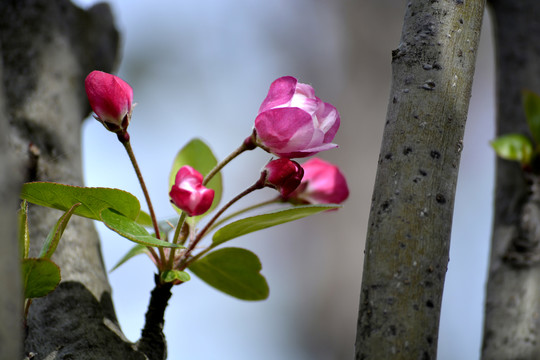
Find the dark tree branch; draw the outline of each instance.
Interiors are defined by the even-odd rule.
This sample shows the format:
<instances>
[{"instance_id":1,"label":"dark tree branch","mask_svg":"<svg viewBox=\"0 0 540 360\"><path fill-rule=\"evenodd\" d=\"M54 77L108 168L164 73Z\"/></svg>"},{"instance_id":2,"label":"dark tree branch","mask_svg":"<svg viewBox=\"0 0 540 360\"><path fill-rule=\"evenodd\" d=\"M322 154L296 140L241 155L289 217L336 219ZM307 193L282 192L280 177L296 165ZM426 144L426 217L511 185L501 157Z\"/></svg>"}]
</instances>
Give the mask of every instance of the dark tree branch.
<instances>
[{"instance_id":1,"label":"dark tree branch","mask_svg":"<svg viewBox=\"0 0 540 360\"><path fill-rule=\"evenodd\" d=\"M458 1L426 1L414 0L409 2L399 47L392 52L393 79L368 228L356 345L356 359L434 359L436 356L440 310L444 280L447 267L454 198L461 150L484 7L484 0Z\"/></svg>"},{"instance_id":2,"label":"dark tree branch","mask_svg":"<svg viewBox=\"0 0 540 360\"><path fill-rule=\"evenodd\" d=\"M486 359L540 359L540 251L536 229L540 220L538 186L540 178L532 174L525 177L518 164L498 159L496 174L495 201L491 256L487 289L482 357ZM540 19L537 15L540 10L540 2L533 0L514 1L510 0L491 0L490 4L493 16L496 64L497 134L520 133L529 135L522 103L521 91L526 88L540 94Z\"/></svg>"},{"instance_id":3,"label":"dark tree branch","mask_svg":"<svg viewBox=\"0 0 540 360\"><path fill-rule=\"evenodd\" d=\"M163 360L167 358L167 350L165 338L163 331L165 310L172 293L171 294L172 283L160 283L159 275L155 275L155 286L151 293L150 301L145 318L145 325L141 333L141 337L137 343L137 349L148 355L149 360Z\"/></svg>"}]
</instances>

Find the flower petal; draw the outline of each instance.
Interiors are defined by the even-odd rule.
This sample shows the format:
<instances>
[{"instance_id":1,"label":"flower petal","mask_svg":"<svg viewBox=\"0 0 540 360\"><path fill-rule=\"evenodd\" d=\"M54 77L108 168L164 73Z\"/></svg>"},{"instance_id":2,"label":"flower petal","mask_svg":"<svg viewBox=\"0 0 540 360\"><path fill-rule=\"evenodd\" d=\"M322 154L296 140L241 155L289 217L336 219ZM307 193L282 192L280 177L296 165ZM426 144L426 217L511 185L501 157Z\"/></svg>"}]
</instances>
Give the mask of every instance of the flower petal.
<instances>
[{"instance_id":1,"label":"flower petal","mask_svg":"<svg viewBox=\"0 0 540 360\"><path fill-rule=\"evenodd\" d=\"M200 215L207 211L211 207L214 196L214 190L209 189L202 185L203 177L199 172L190 166L186 165L179 169L175 178L175 183L171 188L169 195L172 203L185 212L189 216L193 216Z\"/></svg>"},{"instance_id":2,"label":"flower petal","mask_svg":"<svg viewBox=\"0 0 540 360\"><path fill-rule=\"evenodd\" d=\"M255 139L253 143L267 151L280 156L289 158L310 156L320 151L330 149L338 146L331 143L340 125L339 113L335 107L315 96L315 91L310 85L299 83L292 77L282 77L273 82L267 96L260 107L258 116L255 120Z\"/></svg>"},{"instance_id":3,"label":"flower petal","mask_svg":"<svg viewBox=\"0 0 540 360\"><path fill-rule=\"evenodd\" d=\"M312 119L310 115L304 111L298 108L279 108L266 111L258 115L255 121L255 128L257 133L257 137L264 146L273 149L283 149L292 139L298 147L306 146L311 139L313 134Z\"/></svg>"},{"instance_id":4,"label":"flower petal","mask_svg":"<svg viewBox=\"0 0 540 360\"><path fill-rule=\"evenodd\" d=\"M126 116L129 116L132 110L133 92L132 87L120 78L114 75L99 71L92 71L85 80L85 88L90 104L98 119L107 126L107 123L117 128L126 128L129 122L124 123Z\"/></svg>"},{"instance_id":5,"label":"flower petal","mask_svg":"<svg viewBox=\"0 0 540 360\"><path fill-rule=\"evenodd\" d=\"M282 105L287 104L292 98L295 92L297 82L296 78L289 76L284 76L274 81L271 85L267 96L262 103L259 109L259 114L269 109Z\"/></svg>"},{"instance_id":6,"label":"flower petal","mask_svg":"<svg viewBox=\"0 0 540 360\"><path fill-rule=\"evenodd\" d=\"M313 204L330 203L334 203L339 204L346 200L349 195L349 189L345 178L337 166L323 160L317 158L313 158L303 164L304 172L304 177L302 181L306 186L302 188L302 192L296 193L291 196L293 196Z\"/></svg>"}]
</instances>

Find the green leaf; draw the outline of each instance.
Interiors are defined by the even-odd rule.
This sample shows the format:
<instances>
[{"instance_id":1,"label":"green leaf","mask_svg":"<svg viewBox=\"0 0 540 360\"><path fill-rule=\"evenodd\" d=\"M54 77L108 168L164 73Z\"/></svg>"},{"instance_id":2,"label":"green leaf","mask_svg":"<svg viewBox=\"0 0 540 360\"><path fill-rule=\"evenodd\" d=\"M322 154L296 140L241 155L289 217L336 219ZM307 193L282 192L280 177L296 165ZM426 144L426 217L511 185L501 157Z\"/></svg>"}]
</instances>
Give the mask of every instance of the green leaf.
<instances>
[{"instance_id":1,"label":"green leaf","mask_svg":"<svg viewBox=\"0 0 540 360\"><path fill-rule=\"evenodd\" d=\"M153 224L152 219L149 214L141 210L135 220L137 223L145 227L153 227Z\"/></svg>"},{"instance_id":2,"label":"green leaf","mask_svg":"<svg viewBox=\"0 0 540 360\"><path fill-rule=\"evenodd\" d=\"M182 246L176 245L156 238L148 233L144 227L136 223L134 220L130 219L116 211L112 209L106 209L101 212L101 219L106 226L120 235L132 241L145 246L172 247L183 248Z\"/></svg>"},{"instance_id":3,"label":"green leaf","mask_svg":"<svg viewBox=\"0 0 540 360\"><path fill-rule=\"evenodd\" d=\"M160 274L162 275L161 276L162 280L166 282L172 282L177 280L182 282L186 282L190 280L190 276L187 272L176 270L167 270Z\"/></svg>"},{"instance_id":4,"label":"green leaf","mask_svg":"<svg viewBox=\"0 0 540 360\"><path fill-rule=\"evenodd\" d=\"M61 279L60 270L58 266L55 263L48 259L27 258L22 260L22 272L24 295L25 298L35 298L44 296L53 291L58 285Z\"/></svg>"},{"instance_id":5,"label":"green leaf","mask_svg":"<svg viewBox=\"0 0 540 360\"><path fill-rule=\"evenodd\" d=\"M216 246L224 242L243 235L270 227L306 217L326 210L336 209L342 206L334 204L326 204L324 205L305 205L292 207L241 219L224 226L214 233L212 246Z\"/></svg>"},{"instance_id":6,"label":"green leaf","mask_svg":"<svg viewBox=\"0 0 540 360\"><path fill-rule=\"evenodd\" d=\"M19 227L18 229L18 233L19 253L22 258L28 257L29 245L29 238L28 215L28 204L26 200L22 200L21 207L18 213L18 223Z\"/></svg>"},{"instance_id":7,"label":"green leaf","mask_svg":"<svg viewBox=\"0 0 540 360\"><path fill-rule=\"evenodd\" d=\"M192 272L201 279L216 289L239 299L253 301L266 299L269 295L269 288L265 278L259 273L262 267L259 258L253 253L245 249L231 247L214 251L193 263L188 267Z\"/></svg>"},{"instance_id":8,"label":"green leaf","mask_svg":"<svg viewBox=\"0 0 540 360\"><path fill-rule=\"evenodd\" d=\"M148 253L150 251L148 251L146 246L139 244L137 244L129 250L118 262L110 271L111 272L118 268L119 267L133 257L144 253Z\"/></svg>"},{"instance_id":9,"label":"green leaf","mask_svg":"<svg viewBox=\"0 0 540 360\"><path fill-rule=\"evenodd\" d=\"M521 134L508 134L497 138L490 143L499 157L505 159L519 162L523 165L530 164L533 153L533 146L529 138Z\"/></svg>"},{"instance_id":10,"label":"green leaf","mask_svg":"<svg viewBox=\"0 0 540 360\"><path fill-rule=\"evenodd\" d=\"M123 214L127 217L134 220L139 216L140 208L140 204L137 198L128 192L116 189L106 188L100 188L80 187L48 182L34 182L30 183L25 183L22 188L21 198L38 205L54 208L64 211L68 211L75 203L83 204L77 208L74 214L96 220L101 220L100 215L101 211L107 208L111 208Z\"/></svg>"},{"instance_id":11,"label":"green leaf","mask_svg":"<svg viewBox=\"0 0 540 360\"><path fill-rule=\"evenodd\" d=\"M72 206L68 211L63 214L57 222L53 229L49 233L47 238L43 245L41 252L39 255L40 258L50 259L56 249L59 242L70 219L74 212L81 204L77 203Z\"/></svg>"},{"instance_id":12,"label":"green leaf","mask_svg":"<svg viewBox=\"0 0 540 360\"><path fill-rule=\"evenodd\" d=\"M205 177L217 164L217 160L208 146L201 139L193 139L179 151L174 160L169 179L169 190L170 190L175 181L176 174L181 167L185 165L189 165L198 171ZM222 195L222 180L221 173L217 173L206 186L214 190L215 191L213 203L209 210L205 214L191 218L189 221L196 222L210 212L217 206L218 206ZM173 205L173 206L180 215L182 211Z\"/></svg>"},{"instance_id":13,"label":"green leaf","mask_svg":"<svg viewBox=\"0 0 540 360\"><path fill-rule=\"evenodd\" d=\"M535 140L536 144L540 144L540 96L539 96L533 92L527 90L523 90L522 93L523 101L523 105L528 125L534 140Z\"/></svg>"}]
</instances>

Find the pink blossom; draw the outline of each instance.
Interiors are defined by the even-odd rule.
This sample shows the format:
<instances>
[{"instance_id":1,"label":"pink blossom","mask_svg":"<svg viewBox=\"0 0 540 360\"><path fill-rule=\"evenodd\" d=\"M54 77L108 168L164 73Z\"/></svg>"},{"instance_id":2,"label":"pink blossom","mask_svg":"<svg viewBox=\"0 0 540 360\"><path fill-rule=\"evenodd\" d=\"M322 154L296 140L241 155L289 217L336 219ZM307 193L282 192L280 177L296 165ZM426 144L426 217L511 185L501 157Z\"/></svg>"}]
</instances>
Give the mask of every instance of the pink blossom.
<instances>
[{"instance_id":1,"label":"pink blossom","mask_svg":"<svg viewBox=\"0 0 540 360\"><path fill-rule=\"evenodd\" d=\"M266 186L274 188L280 192L283 197L287 197L291 193L300 185L304 172L301 166L297 162L284 158L280 158L269 162L264 169L267 173L266 182Z\"/></svg>"},{"instance_id":2,"label":"pink blossom","mask_svg":"<svg viewBox=\"0 0 540 360\"><path fill-rule=\"evenodd\" d=\"M174 184L171 189L169 195L172 203L183 211L189 216L194 216L203 214L211 207L214 197L214 190L207 188L202 185L203 177L199 172L190 166L186 165L179 169L176 175Z\"/></svg>"},{"instance_id":3,"label":"pink blossom","mask_svg":"<svg viewBox=\"0 0 540 360\"><path fill-rule=\"evenodd\" d=\"M294 77L286 76L274 81L271 85L267 96L261 105L258 115L255 120L255 143L264 149L281 157L289 158L304 157L310 156L324 150L335 148L336 144L331 143L340 125L340 117L336 108L315 96L314 89L309 85L298 82Z\"/></svg>"},{"instance_id":4,"label":"pink blossom","mask_svg":"<svg viewBox=\"0 0 540 360\"><path fill-rule=\"evenodd\" d=\"M131 86L117 76L99 71L93 71L86 77L85 84L85 88L91 107L96 115L96 119L100 121L107 129L114 132L125 131L130 122L132 109L133 93Z\"/></svg>"},{"instance_id":5,"label":"pink blossom","mask_svg":"<svg viewBox=\"0 0 540 360\"><path fill-rule=\"evenodd\" d=\"M349 195L348 185L344 176L338 167L330 163L317 158L314 158L309 160L302 165L304 169L304 176L301 185L297 188L295 192L290 195L289 199L312 204L339 204L345 201Z\"/></svg>"}]
</instances>

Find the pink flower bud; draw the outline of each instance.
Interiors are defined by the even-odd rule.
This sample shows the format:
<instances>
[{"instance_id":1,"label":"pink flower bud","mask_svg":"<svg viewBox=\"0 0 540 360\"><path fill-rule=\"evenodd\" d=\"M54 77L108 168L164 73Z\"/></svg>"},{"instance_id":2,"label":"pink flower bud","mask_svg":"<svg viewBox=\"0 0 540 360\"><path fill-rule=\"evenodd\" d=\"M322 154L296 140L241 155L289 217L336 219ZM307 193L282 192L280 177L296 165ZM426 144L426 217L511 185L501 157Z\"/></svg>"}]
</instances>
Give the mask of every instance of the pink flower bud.
<instances>
[{"instance_id":1,"label":"pink flower bud","mask_svg":"<svg viewBox=\"0 0 540 360\"><path fill-rule=\"evenodd\" d=\"M256 143L264 149L281 157L290 158L307 157L322 151L337 147L336 144L331 143L340 125L340 117L336 108L315 96L314 90L310 85L299 83L294 77L286 76L274 81L271 85L267 96L260 107L258 115L255 120Z\"/></svg>"},{"instance_id":2,"label":"pink flower bud","mask_svg":"<svg viewBox=\"0 0 540 360\"><path fill-rule=\"evenodd\" d=\"M301 166L297 162L284 158L280 158L269 162L265 167L263 171L267 171L265 186L274 188L280 192L283 197L287 197L291 193L300 185L304 172Z\"/></svg>"},{"instance_id":3,"label":"pink flower bud","mask_svg":"<svg viewBox=\"0 0 540 360\"><path fill-rule=\"evenodd\" d=\"M290 195L289 199L314 204L339 204L345 201L349 195L349 189L345 178L338 167L332 164L317 158L312 158L302 165L304 169L304 176L301 184L294 193Z\"/></svg>"},{"instance_id":4,"label":"pink flower bud","mask_svg":"<svg viewBox=\"0 0 540 360\"><path fill-rule=\"evenodd\" d=\"M131 86L117 76L99 71L93 71L86 77L85 84L85 88L91 107L95 113L95 118L99 121L109 130L113 132L125 131L130 122L132 109L133 93Z\"/></svg>"},{"instance_id":5,"label":"pink flower bud","mask_svg":"<svg viewBox=\"0 0 540 360\"><path fill-rule=\"evenodd\" d=\"M169 195L172 203L183 211L189 216L194 216L203 214L211 207L214 197L214 190L207 188L202 185L203 177L199 172L190 166L186 165L179 169L175 178L175 182L170 191Z\"/></svg>"}]
</instances>

